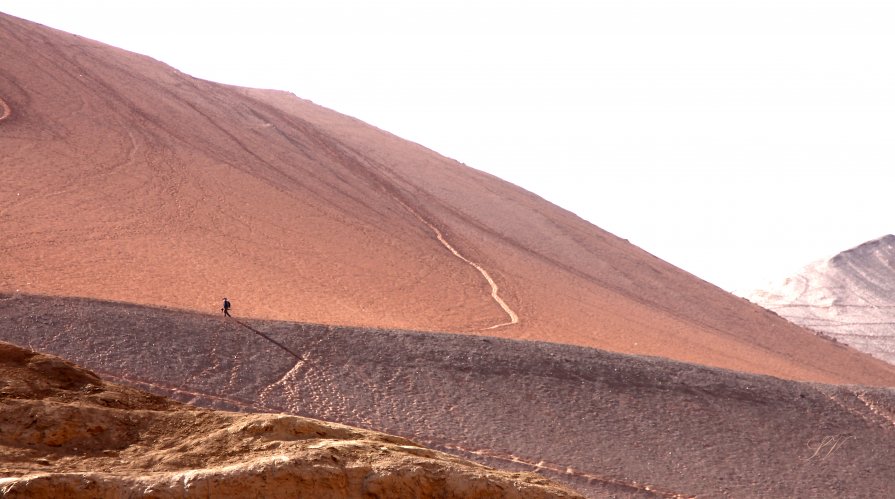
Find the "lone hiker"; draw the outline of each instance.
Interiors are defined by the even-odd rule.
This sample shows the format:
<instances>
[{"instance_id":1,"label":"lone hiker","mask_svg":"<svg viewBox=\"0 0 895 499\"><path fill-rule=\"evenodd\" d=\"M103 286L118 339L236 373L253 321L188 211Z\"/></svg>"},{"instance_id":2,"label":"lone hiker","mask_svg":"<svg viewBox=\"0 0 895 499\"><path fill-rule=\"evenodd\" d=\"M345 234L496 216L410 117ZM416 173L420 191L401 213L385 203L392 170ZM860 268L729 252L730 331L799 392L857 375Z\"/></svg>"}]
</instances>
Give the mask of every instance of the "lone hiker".
<instances>
[{"instance_id":1,"label":"lone hiker","mask_svg":"<svg viewBox=\"0 0 895 499\"><path fill-rule=\"evenodd\" d=\"M230 317L229 309L231 308L231 304L230 303L226 297L224 297L223 300L223 306L221 310L225 316Z\"/></svg>"}]
</instances>

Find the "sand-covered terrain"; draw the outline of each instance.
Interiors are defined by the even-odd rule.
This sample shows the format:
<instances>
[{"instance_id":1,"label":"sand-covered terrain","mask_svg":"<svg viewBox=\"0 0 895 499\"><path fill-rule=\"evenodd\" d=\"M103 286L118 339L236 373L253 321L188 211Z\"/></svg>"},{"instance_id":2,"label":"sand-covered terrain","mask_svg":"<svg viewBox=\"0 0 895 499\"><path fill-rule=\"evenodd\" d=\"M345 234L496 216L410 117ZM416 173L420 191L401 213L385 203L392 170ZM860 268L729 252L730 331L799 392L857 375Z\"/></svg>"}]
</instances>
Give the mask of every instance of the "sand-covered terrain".
<instances>
[{"instance_id":1,"label":"sand-covered terrain","mask_svg":"<svg viewBox=\"0 0 895 499\"><path fill-rule=\"evenodd\" d=\"M887 235L842 252L829 259L809 264L798 273L747 295L750 300L777 313L795 323L813 330L895 365L895 236Z\"/></svg>"},{"instance_id":2,"label":"sand-covered terrain","mask_svg":"<svg viewBox=\"0 0 895 499\"><path fill-rule=\"evenodd\" d=\"M503 469L535 471L592 497L888 497L895 493L895 393L892 389L803 383L567 345L460 335L335 327L323 325L238 319L88 300L20 296L0 299L0 339L62 355L113 379L202 406L244 411L283 412L378 430L410 439L420 444Z\"/></svg>"},{"instance_id":3,"label":"sand-covered terrain","mask_svg":"<svg viewBox=\"0 0 895 499\"><path fill-rule=\"evenodd\" d=\"M0 288L1 292L97 298L210 312L218 309L221 297L228 296L240 316L330 324L469 333L575 344L804 380L893 384L895 371L839 347L688 274L529 192L363 123L283 92L240 89L195 79L157 61L6 15L0 15L0 93L7 118L0 122L0 169L0 218L5 236L0 240Z\"/></svg>"},{"instance_id":4,"label":"sand-covered terrain","mask_svg":"<svg viewBox=\"0 0 895 499\"><path fill-rule=\"evenodd\" d=\"M10 115L11 114L11 110L7 104L1 98L0 100L0 121L7 119Z\"/></svg>"},{"instance_id":5,"label":"sand-covered terrain","mask_svg":"<svg viewBox=\"0 0 895 499\"><path fill-rule=\"evenodd\" d=\"M513 497L563 494L531 471L594 497L895 497L895 366L822 336L696 278L534 194L354 119L285 92L239 88L196 79L152 59L0 13L0 340L76 362L93 373L11 346L0 346L0 473L0 491L29 497L71 486L72 494L226 495L218 486L239 482L255 493L273 497L299 482L339 489L330 496ZM823 286L837 291L853 281L865 302L836 294L831 303L866 311L884 302L865 293L888 290L883 271L891 273L890 237L831 261L829 267L849 270ZM234 304L232 319L219 315L224 295ZM853 336L882 334L879 329L840 330ZM155 396L107 383L103 379L153 392Z\"/></svg>"},{"instance_id":6,"label":"sand-covered terrain","mask_svg":"<svg viewBox=\"0 0 895 499\"><path fill-rule=\"evenodd\" d=\"M281 414L243 414L199 409L106 382L93 373L59 359L0 342L0 496L38 498L195 497L235 498L246 497L286 498L409 497L432 498L568 498L580 496L555 486L536 474L501 472L419 446L408 440L346 426Z\"/></svg>"}]
</instances>

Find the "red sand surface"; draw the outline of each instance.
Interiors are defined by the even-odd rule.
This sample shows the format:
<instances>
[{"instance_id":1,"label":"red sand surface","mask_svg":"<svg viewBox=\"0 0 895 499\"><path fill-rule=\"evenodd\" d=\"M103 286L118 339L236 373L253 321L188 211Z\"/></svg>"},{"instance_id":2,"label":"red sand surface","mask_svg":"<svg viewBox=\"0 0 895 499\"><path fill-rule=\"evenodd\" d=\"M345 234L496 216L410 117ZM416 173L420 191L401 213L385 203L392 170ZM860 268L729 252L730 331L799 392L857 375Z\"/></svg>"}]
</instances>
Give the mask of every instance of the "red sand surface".
<instances>
[{"instance_id":1,"label":"red sand surface","mask_svg":"<svg viewBox=\"0 0 895 499\"><path fill-rule=\"evenodd\" d=\"M468 333L551 341L675 359L790 378L838 383L895 385L895 368L816 336L660 260L633 245L524 190L370 126L282 92L241 89L194 79L155 60L0 14L0 96L11 112L0 124L0 165L5 176L1 186L0 292L90 297L205 311L218 310L220 297L229 296L237 315L257 318Z\"/></svg>"}]
</instances>

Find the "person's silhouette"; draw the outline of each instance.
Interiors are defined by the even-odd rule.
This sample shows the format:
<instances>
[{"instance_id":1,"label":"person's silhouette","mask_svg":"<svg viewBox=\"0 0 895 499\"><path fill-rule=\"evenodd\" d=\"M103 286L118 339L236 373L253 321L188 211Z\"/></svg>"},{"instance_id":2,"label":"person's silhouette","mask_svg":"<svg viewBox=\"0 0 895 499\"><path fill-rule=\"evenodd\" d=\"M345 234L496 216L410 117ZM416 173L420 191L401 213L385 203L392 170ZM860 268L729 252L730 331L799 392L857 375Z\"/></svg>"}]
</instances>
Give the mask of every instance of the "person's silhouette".
<instances>
[{"instance_id":1,"label":"person's silhouette","mask_svg":"<svg viewBox=\"0 0 895 499\"><path fill-rule=\"evenodd\" d=\"M224 297L223 300L223 305L222 310L224 315L230 317L230 315L229 311L231 307L230 303L226 297Z\"/></svg>"}]
</instances>

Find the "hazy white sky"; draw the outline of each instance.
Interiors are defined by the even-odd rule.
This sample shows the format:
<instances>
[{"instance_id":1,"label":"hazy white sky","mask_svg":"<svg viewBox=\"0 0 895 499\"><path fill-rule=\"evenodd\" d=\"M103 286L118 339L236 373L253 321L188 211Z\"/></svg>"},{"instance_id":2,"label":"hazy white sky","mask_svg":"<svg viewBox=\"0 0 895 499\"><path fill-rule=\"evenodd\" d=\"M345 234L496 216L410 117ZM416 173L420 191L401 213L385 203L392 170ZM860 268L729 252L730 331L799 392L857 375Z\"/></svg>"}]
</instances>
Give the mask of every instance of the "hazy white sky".
<instances>
[{"instance_id":1,"label":"hazy white sky","mask_svg":"<svg viewBox=\"0 0 895 499\"><path fill-rule=\"evenodd\" d=\"M720 0L698 1L660 0L451 0L188 1L0 0L1 11L154 57L194 76L232 84L282 89L363 120L532 191L664 259L723 288L746 290L793 273L806 264L892 231L890 197L895 179L895 2L852 0Z\"/></svg>"}]
</instances>

